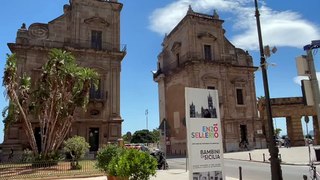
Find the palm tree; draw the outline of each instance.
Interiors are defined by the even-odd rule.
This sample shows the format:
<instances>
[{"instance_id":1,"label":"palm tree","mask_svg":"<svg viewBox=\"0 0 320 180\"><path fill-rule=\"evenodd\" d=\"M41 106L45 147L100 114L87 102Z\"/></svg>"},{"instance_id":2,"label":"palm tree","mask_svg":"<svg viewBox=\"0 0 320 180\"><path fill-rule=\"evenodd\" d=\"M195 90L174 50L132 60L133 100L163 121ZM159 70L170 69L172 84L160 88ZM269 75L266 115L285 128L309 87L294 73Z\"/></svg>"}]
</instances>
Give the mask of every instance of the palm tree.
<instances>
[{"instance_id":1,"label":"palm tree","mask_svg":"<svg viewBox=\"0 0 320 180\"><path fill-rule=\"evenodd\" d=\"M90 68L80 67L75 63L75 58L68 52L57 49L52 49L49 53L49 57L47 62L42 68L42 72L39 79L33 79L37 82L31 88L31 78L25 74L21 77L17 76L16 56L13 54L8 56L4 73L3 82L11 104L18 109L18 116L12 116L13 119L21 121L31 148L37 154L41 153L42 157L46 157L52 152L57 150L69 132L74 118L73 116L75 109L80 107L85 108L89 100L89 92L91 85L97 86L99 77L98 73ZM34 118L39 122L41 138L41 146L40 153L38 150L31 122Z\"/></svg>"}]
</instances>

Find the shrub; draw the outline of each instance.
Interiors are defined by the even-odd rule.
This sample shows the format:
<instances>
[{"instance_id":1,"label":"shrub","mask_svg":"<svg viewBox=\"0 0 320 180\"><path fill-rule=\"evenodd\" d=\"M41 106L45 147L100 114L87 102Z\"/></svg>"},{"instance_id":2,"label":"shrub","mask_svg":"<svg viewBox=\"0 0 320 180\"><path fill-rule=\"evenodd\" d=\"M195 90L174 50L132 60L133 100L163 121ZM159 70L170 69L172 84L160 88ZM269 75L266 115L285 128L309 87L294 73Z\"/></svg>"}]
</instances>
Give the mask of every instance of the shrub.
<instances>
[{"instance_id":1,"label":"shrub","mask_svg":"<svg viewBox=\"0 0 320 180\"><path fill-rule=\"evenodd\" d=\"M124 177L129 177L129 179L138 180L148 180L151 176L155 176L156 173L157 163L156 159L154 158L149 154L145 152L140 151L133 149L125 149L123 152L111 159L110 164L109 162L108 168L109 174L113 176Z\"/></svg>"},{"instance_id":2,"label":"shrub","mask_svg":"<svg viewBox=\"0 0 320 180\"><path fill-rule=\"evenodd\" d=\"M118 157L120 153L121 155L121 151L123 151L123 149L118 147L114 145L109 145L102 147L97 153L96 159L97 159L96 167L101 170L105 172L106 173L108 173L108 166L113 157Z\"/></svg>"},{"instance_id":3,"label":"shrub","mask_svg":"<svg viewBox=\"0 0 320 180\"><path fill-rule=\"evenodd\" d=\"M57 151L53 152L51 152L46 155L40 154L34 157L32 161L32 167L40 168L43 167L48 167L57 165L59 161L63 159L61 152Z\"/></svg>"},{"instance_id":4,"label":"shrub","mask_svg":"<svg viewBox=\"0 0 320 180\"><path fill-rule=\"evenodd\" d=\"M22 156L22 162L30 162L34 161L34 155L33 151L32 151L28 149L24 149Z\"/></svg>"},{"instance_id":5,"label":"shrub","mask_svg":"<svg viewBox=\"0 0 320 180\"><path fill-rule=\"evenodd\" d=\"M68 153L70 153L71 158L72 156L71 168L74 169L81 169L81 166L78 162L80 158L82 158L89 149L90 145L86 142L84 137L79 136L75 136L71 138L70 138L65 141L64 142L64 150Z\"/></svg>"}]
</instances>

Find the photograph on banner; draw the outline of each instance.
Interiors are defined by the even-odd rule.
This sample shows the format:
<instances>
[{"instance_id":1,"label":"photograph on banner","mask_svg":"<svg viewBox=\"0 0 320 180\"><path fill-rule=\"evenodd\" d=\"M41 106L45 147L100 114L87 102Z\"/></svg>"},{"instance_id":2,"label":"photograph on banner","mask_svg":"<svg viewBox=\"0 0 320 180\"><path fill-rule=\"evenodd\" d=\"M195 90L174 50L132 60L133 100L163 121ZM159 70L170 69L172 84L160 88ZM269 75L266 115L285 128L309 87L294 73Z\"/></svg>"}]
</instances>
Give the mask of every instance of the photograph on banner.
<instances>
[{"instance_id":1,"label":"photograph on banner","mask_svg":"<svg viewBox=\"0 0 320 180\"><path fill-rule=\"evenodd\" d=\"M185 94L186 102L186 115L187 137L189 168L189 179L194 180L206 180L213 179L222 180L224 179L223 166L223 154L222 137L221 124L219 110L218 91L214 90L193 88L186 88Z\"/></svg>"},{"instance_id":2,"label":"photograph on banner","mask_svg":"<svg viewBox=\"0 0 320 180\"><path fill-rule=\"evenodd\" d=\"M199 172L193 173L193 180L219 180L223 179L222 174L222 172L220 171L212 171L210 172Z\"/></svg>"}]
</instances>

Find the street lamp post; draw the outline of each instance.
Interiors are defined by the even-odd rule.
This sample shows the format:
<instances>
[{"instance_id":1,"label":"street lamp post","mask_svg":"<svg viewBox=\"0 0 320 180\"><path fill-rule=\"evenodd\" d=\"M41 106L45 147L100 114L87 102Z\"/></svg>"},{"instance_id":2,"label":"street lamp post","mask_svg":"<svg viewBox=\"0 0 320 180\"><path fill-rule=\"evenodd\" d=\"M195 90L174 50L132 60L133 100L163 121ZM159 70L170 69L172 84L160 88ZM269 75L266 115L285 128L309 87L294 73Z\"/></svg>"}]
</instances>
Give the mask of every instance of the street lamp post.
<instances>
[{"instance_id":1,"label":"street lamp post","mask_svg":"<svg viewBox=\"0 0 320 180\"><path fill-rule=\"evenodd\" d=\"M260 18L260 14L258 8L258 4L257 0L255 0L255 12L257 27L259 43L260 53L260 57L261 59L260 64L262 72L263 82L265 94L266 111L267 115L268 127L269 151L270 155L271 173L272 180L282 180L282 173L280 163L280 161L278 157L279 150L276 146L274 138L274 130L272 118L272 113L271 108L269 91L266 66L266 61L264 53L262 38L261 31Z\"/></svg>"}]
</instances>

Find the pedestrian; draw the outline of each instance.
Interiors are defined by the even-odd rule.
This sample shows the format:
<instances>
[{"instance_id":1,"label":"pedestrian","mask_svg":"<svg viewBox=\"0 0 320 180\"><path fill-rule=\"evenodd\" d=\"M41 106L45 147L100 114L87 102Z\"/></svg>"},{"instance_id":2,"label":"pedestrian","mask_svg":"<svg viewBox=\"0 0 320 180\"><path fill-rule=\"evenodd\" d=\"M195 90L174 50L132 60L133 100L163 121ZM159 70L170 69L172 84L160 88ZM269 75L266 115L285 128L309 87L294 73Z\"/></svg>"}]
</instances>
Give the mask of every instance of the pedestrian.
<instances>
[{"instance_id":1,"label":"pedestrian","mask_svg":"<svg viewBox=\"0 0 320 180\"><path fill-rule=\"evenodd\" d=\"M249 150L248 147L248 142L246 140L242 140L239 144L240 149L243 150Z\"/></svg>"},{"instance_id":2,"label":"pedestrian","mask_svg":"<svg viewBox=\"0 0 320 180\"><path fill-rule=\"evenodd\" d=\"M288 148L292 145L290 145L290 141L289 137L285 137L284 142L286 148Z\"/></svg>"},{"instance_id":3,"label":"pedestrian","mask_svg":"<svg viewBox=\"0 0 320 180\"><path fill-rule=\"evenodd\" d=\"M289 136L288 138L288 145L289 149L291 146L291 142Z\"/></svg>"}]
</instances>

